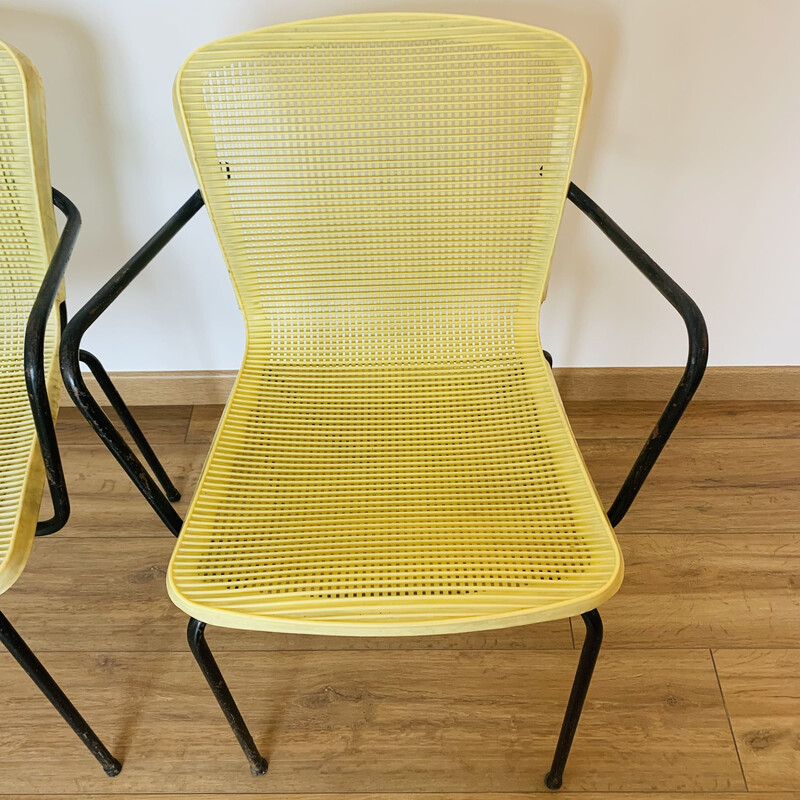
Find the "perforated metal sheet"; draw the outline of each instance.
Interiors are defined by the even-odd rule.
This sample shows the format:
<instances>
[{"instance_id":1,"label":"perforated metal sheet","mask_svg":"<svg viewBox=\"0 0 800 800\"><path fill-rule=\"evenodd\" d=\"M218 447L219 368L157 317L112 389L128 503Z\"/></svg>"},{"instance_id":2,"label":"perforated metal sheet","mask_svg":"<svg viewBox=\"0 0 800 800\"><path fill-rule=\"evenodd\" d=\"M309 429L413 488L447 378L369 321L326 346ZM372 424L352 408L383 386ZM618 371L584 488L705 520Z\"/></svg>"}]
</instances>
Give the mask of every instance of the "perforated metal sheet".
<instances>
[{"instance_id":1,"label":"perforated metal sheet","mask_svg":"<svg viewBox=\"0 0 800 800\"><path fill-rule=\"evenodd\" d=\"M195 617L220 625L297 632L396 635L500 627L587 611L615 592L622 577L619 550L569 429L539 343L538 318L587 87L586 67L575 46L556 34L523 25L452 15L382 14L331 18L265 29L209 44L189 58L176 81L176 103L190 153L247 322L248 343L244 363L172 559L168 583L172 600Z\"/></svg>"},{"instance_id":2,"label":"perforated metal sheet","mask_svg":"<svg viewBox=\"0 0 800 800\"><path fill-rule=\"evenodd\" d=\"M0 41L0 592L5 591L19 576L30 552L44 483L44 474L24 379L23 348L27 320L54 248L56 233L51 201L44 121L44 98L39 76L26 57ZM49 371L51 392L58 389L56 353L57 330L55 317L50 326L46 342L46 367Z\"/></svg>"}]
</instances>

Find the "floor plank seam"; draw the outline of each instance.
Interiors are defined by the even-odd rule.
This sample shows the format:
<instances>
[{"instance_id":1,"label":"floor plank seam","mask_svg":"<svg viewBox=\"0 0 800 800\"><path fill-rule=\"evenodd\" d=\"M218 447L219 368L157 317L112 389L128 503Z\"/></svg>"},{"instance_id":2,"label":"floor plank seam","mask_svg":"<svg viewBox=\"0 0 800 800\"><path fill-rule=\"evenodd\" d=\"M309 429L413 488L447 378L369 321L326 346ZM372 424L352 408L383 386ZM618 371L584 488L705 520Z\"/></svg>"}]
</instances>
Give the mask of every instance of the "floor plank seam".
<instances>
[{"instance_id":1,"label":"floor plank seam","mask_svg":"<svg viewBox=\"0 0 800 800\"><path fill-rule=\"evenodd\" d=\"M735 734L722 687L716 663L714 656L713 649L709 648L709 652L717 681L723 706L739 764L745 788L745 791L749 791L747 780Z\"/></svg>"},{"instance_id":2,"label":"floor plank seam","mask_svg":"<svg viewBox=\"0 0 800 800\"><path fill-rule=\"evenodd\" d=\"M195 413L196 406L192 406L189 414L187 423L183 438L183 443L185 444L189 443L188 440L188 435L191 429L192 423Z\"/></svg>"}]
</instances>

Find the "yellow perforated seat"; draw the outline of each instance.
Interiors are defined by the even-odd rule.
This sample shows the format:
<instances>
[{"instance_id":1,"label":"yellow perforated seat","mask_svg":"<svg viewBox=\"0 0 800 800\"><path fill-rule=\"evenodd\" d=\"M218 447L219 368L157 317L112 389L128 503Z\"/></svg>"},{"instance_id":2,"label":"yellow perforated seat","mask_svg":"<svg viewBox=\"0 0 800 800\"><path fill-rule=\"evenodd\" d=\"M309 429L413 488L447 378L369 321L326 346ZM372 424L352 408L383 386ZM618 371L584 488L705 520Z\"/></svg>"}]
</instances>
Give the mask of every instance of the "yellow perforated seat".
<instances>
[{"instance_id":1,"label":"yellow perforated seat","mask_svg":"<svg viewBox=\"0 0 800 800\"><path fill-rule=\"evenodd\" d=\"M246 320L247 352L171 561L167 586L174 602L197 620L232 627L329 634L408 635L497 628L591 611L617 591L622 573L619 549L573 438L540 346L538 320L588 86L587 66L575 46L558 34L516 23L440 14L381 14L331 18L278 26L211 43L190 56L176 80L176 104L190 154Z\"/></svg>"},{"instance_id":2,"label":"yellow perforated seat","mask_svg":"<svg viewBox=\"0 0 800 800\"><path fill-rule=\"evenodd\" d=\"M402 635L497 628L580 613L596 607L616 591L622 574L614 537L553 392L544 358L518 355L505 362L387 369L266 367L262 364L246 365L223 422L172 563L170 588L174 601L189 614L210 623L266 630L363 635Z\"/></svg>"},{"instance_id":3,"label":"yellow perforated seat","mask_svg":"<svg viewBox=\"0 0 800 800\"><path fill-rule=\"evenodd\" d=\"M45 481L45 475L26 387L23 360L25 333L29 315L55 248L57 234L48 175L46 142L44 130L44 98L39 75L25 55L0 41L0 593L6 591L19 577L31 552ZM45 364L49 396L58 398L59 378L57 355L57 316L52 315L45 340Z\"/></svg>"}]
</instances>

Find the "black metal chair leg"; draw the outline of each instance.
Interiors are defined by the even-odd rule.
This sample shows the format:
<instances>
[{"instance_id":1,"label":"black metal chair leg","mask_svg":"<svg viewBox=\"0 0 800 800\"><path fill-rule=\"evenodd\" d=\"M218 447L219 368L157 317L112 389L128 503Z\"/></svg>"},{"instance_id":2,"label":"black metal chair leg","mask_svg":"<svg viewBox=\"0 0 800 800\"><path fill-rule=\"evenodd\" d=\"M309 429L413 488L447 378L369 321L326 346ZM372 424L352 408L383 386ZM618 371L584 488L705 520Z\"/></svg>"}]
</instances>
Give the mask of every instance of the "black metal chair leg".
<instances>
[{"instance_id":1,"label":"black metal chair leg","mask_svg":"<svg viewBox=\"0 0 800 800\"><path fill-rule=\"evenodd\" d=\"M168 499L173 502L180 500L181 495L170 479L144 434L97 357L85 350L79 350L79 359L88 366L100 388L107 398L152 470L154 475L163 488Z\"/></svg>"},{"instance_id":2,"label":"black metal chair leg","mask_svg":"<svg viewBox=\"0 0 800 800\"><path fill-rule=\"evenodd\" d=\"M561 787L564 770L599 653L603 635L603 628L599 613L596 609L581 615L587 630L566 711L551 768L545 778L545 785L550 789L555 790Z\"/></svg>"},{"instance_id":3,"label":"black metal chair leg","mask_svg":"<svg viewBox=\"0 0 800 800\"><path fill-rule=\"evenodd\" d=\"M551 368L553 367L553 360L551 355L548 351L544 350L543 349L543 354L546 360Z\"/></svg>"},{"instance_id":4,"label":"black metal chair leg","mask_svg":"<svg viewBox=\"0 0 800 800\"><path fill-rule=\"evenodd\" d=\"M206 624L190 617L187 632L188 642L194 656L250 764L250 770L253 775L261 775L267 772L268 762L259 752L233 698L205 639L204 632Z\"/></svg>"},{"instance_id":5,"label":"black metal chair leg","mask_svg":"<svg viewBox=\"0 0 800 800\"><path fill-rule=\"evenodd\" d=\"M0 612L0 641L8 650L99 762L108 776L113 777L119 774L122 768L121 763L113 757L94 732L4 615Z\"/></svg>"}]
</instances>

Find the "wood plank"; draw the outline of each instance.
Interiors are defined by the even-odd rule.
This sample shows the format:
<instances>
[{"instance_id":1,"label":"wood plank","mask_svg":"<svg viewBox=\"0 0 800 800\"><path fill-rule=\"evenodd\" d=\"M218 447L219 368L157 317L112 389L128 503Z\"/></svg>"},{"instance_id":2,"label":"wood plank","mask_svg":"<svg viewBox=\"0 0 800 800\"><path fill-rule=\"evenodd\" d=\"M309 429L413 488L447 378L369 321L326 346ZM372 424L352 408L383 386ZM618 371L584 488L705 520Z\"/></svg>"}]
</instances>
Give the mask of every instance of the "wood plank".
<instances>
[{"instance_id":1,"label":"wood plank","mask_svg":"<svg viewBox=\"0 0 800 800\"><path fill-rule=\"evenodd\" d=\"M645 400L665 403L676 387L683 372L683 367L558 367L558 356L554 353L556 365L553 373L564 400L604 401ZM696 400L702 402L729 401L781 401L796 402L800 394L800 366L709 366L696 395Z\"/></svg>"},{"instance_id":2,"label":"wood plank","mask_svg":"<svg viewBox=\"0 0 800 800\"><path fill-rule=\"evenodd\" d=\"M625 578L619 593L601 608L604 624L604 647L796 647L800 638L800 534L765 534L729 536L722 534L689 534L623 535L619 538L625 561ZM572 622L577 644L582 643L584 627L579 618Z\"/></svg>"},{"instance_id":3,"label":"wood plank","mask_svg":"<svg viewBox=\"0 0 800 800\"><path fill-rule=\"evenodd\" d=\"M754 791L798 790L800 786L800 649L788 650L717 650L714 655L721 685L748 785Z\"/></svg>"},{"instance_id":4,"label":"wood plank","mask_svg":"<svg viewBox=\"0 0 800 800\"><path fill-rule=\"evenodd\" d=\"M564 401L644 400L665 403L674 390L682 374L682 367L555 367L554 375ZM110 377L129 405L224 404L229 396L237 370L218 371L112 372ZM697 401L781 401L796 402L800 394L800 366L738 366L732 367L710 366L697 393ZM87 385L101 403L103 398L91 376L85 375ZM68 407L72 403L63 391L60 405Z\"/></svg>"},{"instance_id":5,"label":"wood plank","mask_svg":"<svg viewBox=\"0 0 800 800\"><path fill-rule=\"evenodd\" d=\"M68 445L62 448L62 456L70 494L72 509L69 523L58 535L59 537L108 535L172 537L157 516L104 445L98 441L95 445ZM203 445L175 443L158 449L158 455L167 472L182 495L182 500L174 505L180 515L185 514L209 448Z\"/></svg>"},{"instance_id":6,"label":"wood plank","mask_svg":"<svg viewBox=\"0 0 800 800\"><path fill-rule=\"evenodd\" d=\"M130 406L143 406L147 405L162 406L172 405L223 404L227 401L238 370L199 370L197 371L140 371L132 372L118 371L109 373L113 383L121 395ZM109 405L91 374L84 372L83 376L87 386L91 392L102 405ZM60 399L60 406L71 406L72 402L63 388Z\"/></svg>"},{"instance_id":7,"label":"wood plank","mask_svg":"<svg viewBox=\"0 0 800 800\"><path fill-rule=\"evenodd\" d=\"M24 574L3 598L2 609L36 652L104 650L127 651L134 650L188 652L184 633L188 619L166 596L165 573L175 540L166 532L160 537L126 537L80 536L37 540ZM310 636L215 629L213 635L216 648L255 651L345 649L572 649L572 636L568 619L531 626L457 635L398 638L377 638Z\"/></svg>"},{"instance_id":8,"label":"wood plank","mask_svg":"<svg viewBox=\"0 0 800 800\"><path fill-rule=\"evenodd\" d=\"M338 652L316 653L224 653L219 661L260 745L271 760L270 773L254 779L196 665L188 654L144 653L47 654L45 662L125 766L113 783L113 792L307 793L320 792L546 792L541 780L549 764L577 657L576 652L405 652ZM565 779L566 791L743 791L743 781L709 651L676 650L645 652L610 650L601 658ZM7 717L0 754L0 771L6 793L110 792L110 782L9 655L0 658Z\"/></svg>"},{"instance_id":9,"label":"wood plank","mask_svg":"<svg viewBox=\"0 0 800 800\"><path fill-rule=\"evenodd\" d=\"M800 438L800 402L773 402L731 401L727 402L692 402L672 435L671 440L690 438ZM565 405L574 433L579 440L596 439L634 439L643 444L663 410L664 403L625 400L596 402L571 401Z\"/></svg>"},{"instance_id":10,"label":"wood plank","mask_svg":"<svg viewBox=\"0 0 800 800\"><path fill-rule=\"evenodd\" d=\"M193 406L186 405L175 405L173 406L141 406L129 408L147 439L158 455L160 450L156 445L184 442ZM57 437L60 445L77 444L95 445L100 440L76 407L68 407L60 410L57 422ZM113 410L109 407L104 410L127 442L131 443L131 438Z\"/></svg>"},{"instance_id":11,"label":"wood plank","mask_svg":"<svg viewBox=\"0 0 800 800\"><path fill-rule=\"evenodd\" d=\"M797 466L800 462L800 439L678 439L668 444L628 514L618 529L622 532L658 533L771 533L794 532L800 513L800 486L797 480ZM608 507L637 455L641 443L628 440L583 440L581 449L604 504Z\"/></svg>"},{"instance_id":12,"label":"wood plank","mask_svg":"<svg viewBox=\"0 0 800 800\"><path fill-rule=\"evenodd\" d=\"M190 443L205 443L210 445L216 432L217 427L222 413L224 409L224 405L198 405L194 406L186 434L185 442Z\"/></svg>"}]
</instances>

